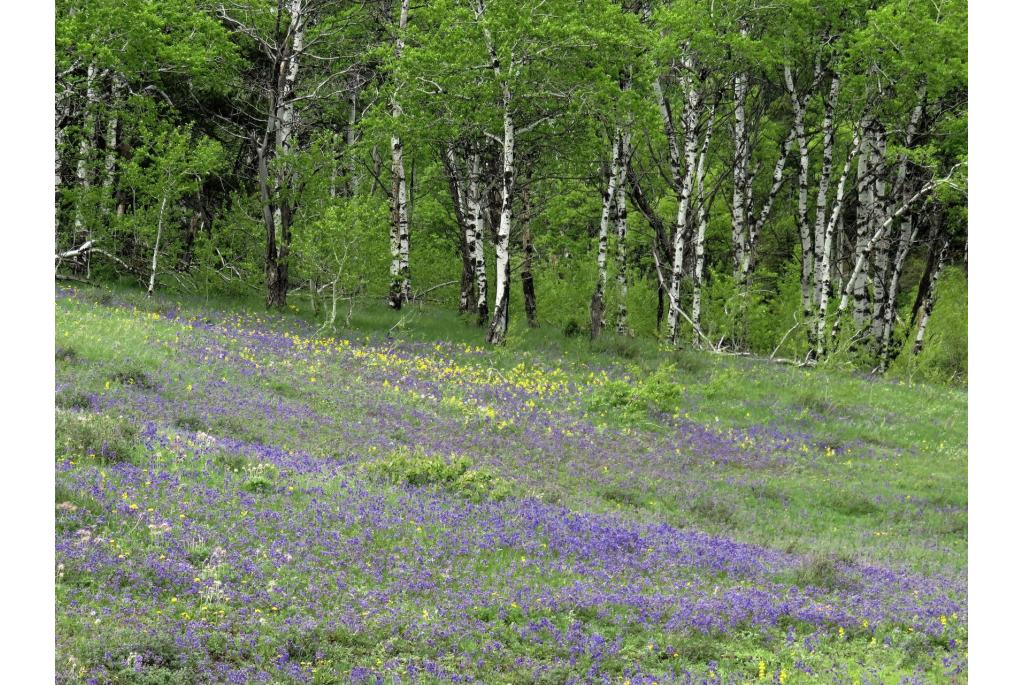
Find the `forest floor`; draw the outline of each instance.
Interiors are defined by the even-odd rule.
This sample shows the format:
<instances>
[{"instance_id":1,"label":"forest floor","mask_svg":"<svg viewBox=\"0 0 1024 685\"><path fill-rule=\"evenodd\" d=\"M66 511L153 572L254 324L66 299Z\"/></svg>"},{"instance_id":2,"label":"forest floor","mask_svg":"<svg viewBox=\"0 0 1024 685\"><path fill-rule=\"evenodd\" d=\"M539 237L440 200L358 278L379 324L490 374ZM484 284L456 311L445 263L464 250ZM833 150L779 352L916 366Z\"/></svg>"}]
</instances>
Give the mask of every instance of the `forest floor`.
<instances>
[{"instance_id":1,"label":"forest floor","mask_svg":"<svg viewBox=\"0 0 1024 685\"><path fill-rule=\"evenodd\" d=\"M384 313L354 317L351 330L327 336L298 313L276 314L99 290L60 288L56 294L56 669L60 683L320 683L375 682L588 683L954 683L967 681L967 395L965 390L865 378L847 372L803 369L746 358L661 350L613 337L598 348L552 335L498 350L483 349L479 329L448 314L421 310L412 334L405 318L388 339Z\"/></svg>"}]
</instances>

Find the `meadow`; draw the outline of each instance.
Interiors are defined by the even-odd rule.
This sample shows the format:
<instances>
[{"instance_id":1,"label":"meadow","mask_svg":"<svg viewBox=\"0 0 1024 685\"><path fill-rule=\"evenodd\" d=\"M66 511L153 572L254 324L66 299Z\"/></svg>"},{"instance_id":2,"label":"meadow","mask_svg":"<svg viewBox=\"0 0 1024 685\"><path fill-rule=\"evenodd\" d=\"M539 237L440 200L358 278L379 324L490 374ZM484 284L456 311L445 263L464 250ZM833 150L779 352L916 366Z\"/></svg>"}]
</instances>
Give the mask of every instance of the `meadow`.
<instances>
[{"instance_id":1,"label":"meadow","mask_svg":"<svg viewBox=\"0 0 1024 685\"><path fill-rule=\"evenodd\" d=\"M58 683L610 683L961 683L967 681L967 397L965 389L880 379L839 369L806 369L746 357L661 349L651 342L612 339L597 346L544 330L512 336L502 349L483 349L480 330L453 315L410 306L401 316L384 309L355 313L347 330L325 334L299 308L285 313L90 288L59 288L56 293L56 666Z\"/></svg>"}]
</instances>

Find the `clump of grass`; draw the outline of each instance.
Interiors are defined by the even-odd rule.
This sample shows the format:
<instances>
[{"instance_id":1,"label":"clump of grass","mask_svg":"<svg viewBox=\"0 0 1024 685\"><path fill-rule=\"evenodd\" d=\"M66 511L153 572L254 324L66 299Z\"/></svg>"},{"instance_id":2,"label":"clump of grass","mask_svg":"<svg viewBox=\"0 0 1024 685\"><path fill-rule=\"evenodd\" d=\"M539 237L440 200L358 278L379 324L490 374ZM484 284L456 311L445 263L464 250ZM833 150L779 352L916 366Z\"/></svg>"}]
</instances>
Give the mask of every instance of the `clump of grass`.
<instances>
[{"instance_id":1,"label":"clump of grass","mask_svg":"<svg viewBox=\"0 0 1024 685\"><path fill-rule=\"evenodd\" d=\"M55 394L55 403L58 408L69 410L89 410L92 406L92 400L89 394L79 391L64 390Z\"/></svg>"},{"instance_id":2,"label":"clump of grass","mask_svg":"<svg viewBox=\"0 0 1024 685\"><path fill-rule=\"evenodd\" d=\"M206 425L199 417L193 414L186 414L176 418L174 422L174 426L180 429L192 432L198 432L206 430Z\"/></svg>"},{"instance_id":3,"label":"clump of grass","mask_svg":"<svg viewBox=\"0 0 1024 685\"><path fill-rule=\"evenodd\" d=\"M243 455L226 450L216 450L210 455L214 464L229 471L238 473L243 471L249 462Z\"/></svg>"},{"instance_id":4,"label":"clump of grass","mask_svg":"<svg viewBox=\"0 0 1024 685\"><path fill-rule=\"evenodd\" d=\"M826 502L827 506L838 513L848 516L864 516L874 514L880 511L880 506L867 497L846 491L838 490L833 492L827 497Z\"/></svg>"},{"instance_id":5,"label":"clump of grass","mask_svg":"<svg viewBox=\"0 0 1024 685\"><path fill-rule=\"evenodd\" d=\"M735 510L731 505L709 496L701 496L689 503L686 508L689 513L704 523L713 524L723 528L732 528L735 524L736 514Z\"/></svg>"},{"instance_id":6,"label":"clump of grass","mask_svg":"<svg viewBox=\"0 0 1024 685\"><path fill-rule=\"evenodd\" d=\"M110 381L119 383L123 385L137 387L146 390L153 390L157 388L156 384L146 372L140 368L132 365L127 365L116 370L110 377Z\"/></svg>"},{"instance_id":7,"label":"clump of grass","mask_svg":"<svg viewBox=\"0 0 1024 685\"><path fill-rule=\"evenodd\" d=\"M487 500L497 501L509 496L514 492L510 482L484 469L474 469L471 461L466 457L460 457L450 460L428 456L419 450L412 451L402 448L382 459L364 464L361 469L376 479L400 485L422 486L435 486L476 502Z\"/></svg>"},{"instance_id":8,"label":"clump of grass","mask_svg":"<svg viewBox=\"0 0 1024 685\"><path fill-rule=\"evenodd\" d=\"M55 443L57 456L68 457L75 459L93 459L105 464L116 463L137 463L142 456L142 446L137 427L124 417L76 412L58 411L56 418L56 439Z\"/></svg>"},{"instance_id":9,"label":"clump of grass","mask_svg":"<svg viewBox=\"0 0 1024 685\"><path fill-rule=\"evenodd\" d=\"M55 350L55 361L59 362L74 363L79 360L79 354L75 348L71 347L58 346Z\"/></svg>"},{"instance_id":10,"label":"clump of grass","mask_svg":"<svg viewBox=\"0 0 1024 685\"><path fill-rule=\"evenodd\" d=\"M221 416L211 421L210 432L217 435L236 439L250 444L265 444L266 437L264 433L259 430L257 425L248 423L234 416Z\"/></svg>"},{"instance_id":11,"label":"clump of grass","mask_svg":"<svg viewBox=\"0 0 1024 685\"><path fill-rule=\"evenodd\" d=\"M848 564L849 560L833 555L814 554L800 565L779 575L778 579L780 583L802 587L814 586L829 591L835 591L849 589L855 584L843 570L843 566Z\"/></svg>"},{"instance_id":12,"label":"clump of grass","mask_svg":"<svg viewBox=\"0 0 1024 685\"><path fill-rule=\"evenodd\" d=\"M591 350L596 353L603 353L626 359L637 359L643 351L643 346L635 339L617 335L612 336L608 335L591 342Z\"/></svg>"},{"instance_id":13,"label":"clump of grass","mask_svg":"<svg viewBox=\"0 0 1024 685\"><path fill-rule=\"evenodd\" d=\"M604 488L599 494L602 498L619 505L639 508L643 508L643 499L640 494L620 487L613 487Z\"/></svg>"},{"instance_id":14,"label":"clump of grass","mask_svg":"<svg viewBox=\"0 0 1024 685\"><path fill-rule=\"evenodd\" d=\"M798 393L795 399L795 405L807 411L823 416L831 416L837 411L838 407L835 403L826 397L821 396L816 390L808 388Z\"/></svg>"}]
</instances>

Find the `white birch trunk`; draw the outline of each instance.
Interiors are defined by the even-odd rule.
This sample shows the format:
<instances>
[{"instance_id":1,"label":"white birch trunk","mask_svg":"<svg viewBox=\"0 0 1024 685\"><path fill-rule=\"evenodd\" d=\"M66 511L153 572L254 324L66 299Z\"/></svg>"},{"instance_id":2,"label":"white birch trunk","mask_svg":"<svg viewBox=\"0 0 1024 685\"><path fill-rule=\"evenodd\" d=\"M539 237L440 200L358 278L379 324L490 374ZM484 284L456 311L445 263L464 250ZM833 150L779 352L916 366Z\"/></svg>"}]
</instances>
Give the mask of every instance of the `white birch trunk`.
<instances>
[{"instance_id":1,"label":"white birch trunk","mask_svg":"<svg viewBox=\"0 0 1024 685\"><path fill-rule=\"evenodd\" d=\"M824 356L825 334L829 296L829 281L831 274L831 257L833 236L843 207L846 181L854 158L858 152L861 132L857 131L852 142L850 152L845 163L838 182L832 213L826 225L822 241L822 250L818 269L820 289L813 359L819 359Z\"/></svg>"},{"instance_id":2,"label":"white birch trunk","mask_svg":"<svg viewBox=\"0 0 1024 685\"><path fill-rule=\"evenodd\" d=\"M746 118L746 99L748 92L748 77L744 71L733 78L734 101L734 120L733 129L734 155L732 172L733 180L733 187L731 211L732 217L732 244L734 276L738 282L742 276L743 266L746 259L748 199L750 152ZM741 35L746 35L746 29L741 29Z\"/></svg>"},{"instance_id":3,"label":"white birch trunk","mask_svg":"<svg viewBox=\"0 0 1024 685\"><path fill-rule=\"evenodd\" d=\"M896 302L899 284L906 261L917 233L917 225L912 214L906 214L901 224L899 244L890 274L883 318L883 330L880 351L883 372L895 356L893 338L896 314ZM904 152L899 156L893 194L893 198L900 197L905 203L911 195L907 176L909 156ZM918 126L923 113L925 89L921 88L918 92L918 101L910 117L904 139L904 146L908 149L914 144Z\"/></svg>"},{"instance_id":4,"label":"white birch trunk","mask_svg":"<svg viewBox=\"0 0 1024 685\"><path fill-rule=\"evenodd\" d=\"M494 313L487 339L490 344L502 344L508 328L508 306L510 283L510 268L509 243L512 220L512 194L514 175L514 161L515 129L510 110L511 102L511 94L506 85L503 93L504 107L503 122L501 210L499 224L496 237L496 273Z\"/></svg>"},{"instance_id":5,"label":"white birch trunk","mask_svg":"<svg viewBox=\"0 0 1024 685\"><path fill-rule=\"evenodd\" d=\"M869 256L876 243L895 221L901 217L920 199L945 180L934 180L926 184L916 193L908 199L883 222L869 239L858 249L855 262L842 296L836 315L836 319L832 331L832 340L837 342L842 320L842 315L846 310L857 279L866 267Z\"/></svg>"},{"instance_id":6,"label":"white birch trunk","mask_svg":"<svg viewBox=\"0 0 1024 685\"><path fill-rule=\"evenodd\" d=\"M603 326L603 318L605 306L605 292L607 281L607 271L606 267L609 223L614 221L615 206L617 195L616 187L618 182L619 174L618 166L620 159L620 134L616 130L613 139L607 186L603 195L602 212L599 226L597 260L597 280L591 302L591 338L596 339L599 335Z\"/></svg>"},{"instance_id":7,"label":"white birch trunk","mask_svg":"<svg viewBox=\"0 0 1024 685\"><path fill-rule=\"evenodd\" d=\"M392 135L390 141L392 164L393 224L391 247L392 255L390 305L398 310L408 299L410 294L409 269L409 222L406 181L402 143L398 135ZM409 4L408 0L402 0L401 4L398 31L395 46L395 57L400 60L404 47L403 39L407 24ZM398 99L396 86L396 92L391 101L391 114L393 121L397 122L402 113Z\"/></svg>"},{"instance_id":8,"label":"white birch trunk","mask_svg":"<svg viewBox=\"0 0 1024 685\"><path fill-rule=\"evenodd\" d=\"M891 268L890 257L892 245L891 230L887 230L877 243L872 266L872 289L873 295L871 329L871 334L874 352L880 352L884 327L884 311L886 286ZM873 226L880 226L885 220L887 185L884 179L885 138L883 129L876 123L872 136L871 154L874 177L874 200L872 222Z\"/></svg>"},{"instance_id":9,"label":"white birch trunk","mask_svg":"<svg viewBox=\"0 0 1024 685\"><path fill-rule=\"evenodd\" d=\"M767 223L776 196L782 187L784 171L791 147L796 135L796 130L794 126L789 132L784 142L778 159L773 170L772 183L767 197L756 220L751 221L748 216L748 232L745 247L742 258L741 271L742 281L749 286L755 263L754 256L756 245L760 232ZM753 189L753 183L748 183L748 195Z\"/></svg>"},{"instance_id":10,"label":"white birch trunk","mask_svg":"<svg viewBox=\"0 0 1024 685\"><path fill-rule=\"evenodd\" d=\"M713 107L708 114L702 147L697 166L696 176L697 188L697 209L698 213L694 238L694 257L693 290L691 317L693 326L699 331L702 305L702 291L705 254L705 239L707 224L708 209L705 203L705 178L706 162L713 130L714 112ZM699 335L694 335L694 345L699 345Z\"/></svg>"},{"instance_id":11,"label":"white birch trunk","mask_svg":"<svg viewBox=\"0 0 1024 685\"><path fill-rule=\"evenodd\" d=\"M619 335L625 335L628 331L628 314L627 301L628 295L626 249L627 219L626 190L626 165L631 153L631 135L627 130L621 134L620 153L620 159L618 165L618 175L616 183L616 218L615 222L616 232L616 259L617 265L618 303L616 318L616 330Z\"/></svg>"},{"instance_id":12,"label":"white birch trunk","mask_svg":"<svg viewBox=\"0 0 1024 685\"><path fill-rule=\"evenodd\" d=\"M159 249L162 231L162 223L167 201L167 195L165 194L162 199L158 217L157 231L152 256L150 277L147 290L147 296L152 296L155 286L155 282L157 271Z\"/></svg>"},{"instance_id":13,"label":"white birch trunk","mask_svg":"<svg viewBox=\"0 0 1024 685\"><path fill-rule=\"evenodd\" d=\"M485 211L481 180L481 161L479 153L474 153L470 158L469 186L467 196L467 200L469 211L470 225L467 230L471 231L471 238L467 236L471 243L470 251L476 280L478 323L484 325L488 318L487 280L484 245L484 233Z\"/></svg>"},{"instance_id":14,"label":"white birch trunk","mask_svg":"<svg viewBox=\"0 0 1024 685\"><path fill-rule=\"evenodd\" d=\"M823 258L825 235L827 224L827 199L831 181L833 162L835 130L834 123L835 108L839 89L839 80L837 76L833 76L825 105L825 112L823 126L824 133L822 166L817 192L814 237L814 250L819 266ZM815 302L820 302L821 296L821 268L815 270L814 295Z\"/></svg>"},{"instance_id":15,"label":"white birch trunk","mask_svg":"<svg viewBox=\"0 0 1024 685\"><path fill-rule=\"evenodd\" d=\"M692 83L689 71L691 64L689 59L684 57L680 80L686 98L684 152L686 168L678 200L676 222L673 240L673 257L671 278L669 288L668 337L673 342L677 340L680 308L680 293L683 276L683 265L685 234L692 189L696 169L698 108L698 94Z\"/></svg>"},{"instance_id":16,"label":"white birch trunk","mask_svg":"<svg viewBox=\"0 0 1024 685\"><path fill-rule=\"evenodd\" d=\"M814 244L810 229L808 213L809 165L810 160L808 140L804 121L810 93L805 94L802 98L797 93L791 69L787 64L784 68L784 78L794 112L794 130L799 153L798 198L797 221L801 244L801 291L804 320L809 321L811 312L813 273L815 259ZM810 338L810 328L807 336Z\"/></svg>"}]
</instances>

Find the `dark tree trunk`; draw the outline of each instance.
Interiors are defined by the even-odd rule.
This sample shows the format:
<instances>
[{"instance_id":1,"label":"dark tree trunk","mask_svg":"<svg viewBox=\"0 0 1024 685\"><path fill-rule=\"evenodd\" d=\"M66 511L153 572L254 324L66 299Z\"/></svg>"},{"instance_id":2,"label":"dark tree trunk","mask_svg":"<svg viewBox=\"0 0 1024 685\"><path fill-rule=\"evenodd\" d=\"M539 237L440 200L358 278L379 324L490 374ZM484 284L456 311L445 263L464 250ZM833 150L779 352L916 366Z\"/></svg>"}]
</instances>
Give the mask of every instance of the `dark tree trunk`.
<instances>
[{"instance_id":1,"label":"dark tree trunk","mask_svg":"<svg viewBox=\"0 0 1024 685\"><path fill-rule=\"evenodd\" d=\"M528 224L523 226L523 234L522 241L524 253L524 260L521 273L525 310L528 324L531 328L538 327L536 298L532 270L532 265L534 249L530 230Z\"/></svg>"}]
</instances>

